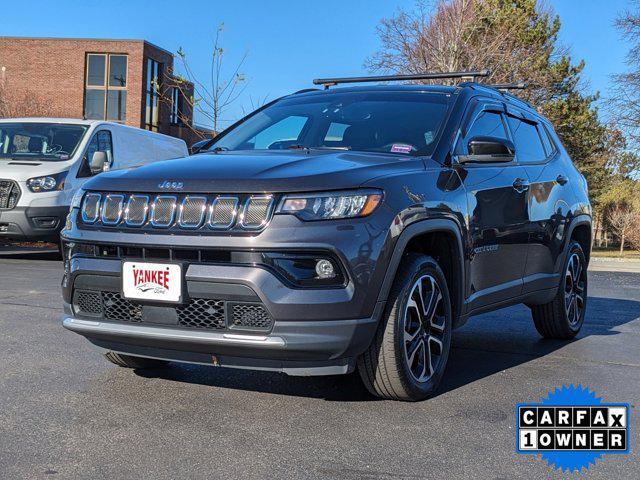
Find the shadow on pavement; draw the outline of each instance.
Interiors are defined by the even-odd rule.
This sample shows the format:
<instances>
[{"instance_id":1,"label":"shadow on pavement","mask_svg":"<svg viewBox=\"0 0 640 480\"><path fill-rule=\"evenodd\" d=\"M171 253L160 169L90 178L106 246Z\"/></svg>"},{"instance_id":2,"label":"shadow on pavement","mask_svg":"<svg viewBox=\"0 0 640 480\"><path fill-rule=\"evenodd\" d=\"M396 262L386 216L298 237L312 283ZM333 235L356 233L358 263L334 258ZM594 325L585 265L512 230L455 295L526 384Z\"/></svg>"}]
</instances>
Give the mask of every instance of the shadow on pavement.
<instances>
[{"instance_id":1,"label":"shadow on pavement","mask_svg":"<svg viewBox=\"0 0 640 480\"><path fill-rule=\"evenodd\" d=\"M524 307L514 307L471 319L467 325L454 333L453 346L442 385L437 395L448 392L499 372L547 355L571 343L594 334L601 335L617 335L612 329L640 317L640 302L608 298L590 297L587 316L582 333L573 341L546 340L540 337L535 330L528 309ZM298 396L344 402L374 401L378 400L367 392L356 372L350 375L325 377L292 377L284 374L174 363L168 370L136 371L139 376L217 387L284 395ZM596 311L605 312L616 311L615 315L598 315L598 321L592 320ZM603 324L603 316L608 323Z\"/></svg>"}]
</instances>

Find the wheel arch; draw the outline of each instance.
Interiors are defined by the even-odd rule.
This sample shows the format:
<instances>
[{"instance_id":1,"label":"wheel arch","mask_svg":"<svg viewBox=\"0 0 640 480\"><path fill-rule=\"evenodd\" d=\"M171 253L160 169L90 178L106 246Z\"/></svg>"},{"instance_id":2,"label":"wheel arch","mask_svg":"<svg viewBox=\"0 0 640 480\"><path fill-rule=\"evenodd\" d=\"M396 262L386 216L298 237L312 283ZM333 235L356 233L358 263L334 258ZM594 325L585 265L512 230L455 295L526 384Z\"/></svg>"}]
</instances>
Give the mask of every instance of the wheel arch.
<instances>
[{"instance_id":1,"label":"wheel arch","mask_svg":"<svg viewBox=\"0 0 640 480\"><path fill-rule=\"evenodd\" d=\"M384 278L377 301L386 301L403 257L407 252L418 252L433 256L445 273L452 303L453 323L454 328L463 324L465 318L463 314L465 277L463 244L460 228L457 223L449 219L440 218L423 220L410 225L403 230L396 242L392 256Z\"/></svg>"},{"instance_id":2,"label":"wheel arch","mask_svg":"<svg viewBox=\"0 0 640 480\"><path fill-rule=\"evenodd\" d=\"M592 220L590 216L586 215L579 215L571 222L567 238L567 244L565 248L565 258L571 241L572 240L576 240L581 245L588 265L590 260L592 240L593 233L592 232Z\"/></svg>"}]
</instances>

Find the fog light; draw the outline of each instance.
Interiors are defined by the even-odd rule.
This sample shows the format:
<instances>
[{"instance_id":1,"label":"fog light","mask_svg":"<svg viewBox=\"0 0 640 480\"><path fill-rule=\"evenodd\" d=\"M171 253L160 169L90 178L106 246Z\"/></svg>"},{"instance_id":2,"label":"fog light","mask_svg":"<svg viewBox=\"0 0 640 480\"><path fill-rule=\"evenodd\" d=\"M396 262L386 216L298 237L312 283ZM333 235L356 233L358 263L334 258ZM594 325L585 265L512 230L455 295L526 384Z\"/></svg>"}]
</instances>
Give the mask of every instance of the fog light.
<instances>
[{"instance_id":1,"label":"fog light","mask_svg":"<svg viewBox=\"0 0 640 480\"><path fill-rule=\"evenodd\" d=\"M318 278L323 279L334 278L336 275L333 264L329 260L325 259L321 259L316 262L315 270L318 276Z\"/></svg>"}]
</instances>

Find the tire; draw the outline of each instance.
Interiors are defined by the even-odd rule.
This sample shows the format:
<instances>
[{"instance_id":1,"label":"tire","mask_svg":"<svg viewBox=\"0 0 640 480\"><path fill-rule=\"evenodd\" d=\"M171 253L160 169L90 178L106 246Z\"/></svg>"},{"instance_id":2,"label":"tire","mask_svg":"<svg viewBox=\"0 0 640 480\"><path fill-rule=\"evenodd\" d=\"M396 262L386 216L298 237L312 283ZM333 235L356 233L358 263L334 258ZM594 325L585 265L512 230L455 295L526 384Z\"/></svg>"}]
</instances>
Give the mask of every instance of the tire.
<instances>
[{"instance_id":1,"label":"tire","mask_svg":"<svg viewBox=\"0 0 640 480\"><path fill-rule=\"evenodd\" d=\"M358 359L358 370L365 386L373 395L387 399L407 401L419 401L432 396L438 387L444 372L450 349L452 325L452 313L449 294L445 277L437 262L429 256L412 253L405 256L399 268L390 293L385 311L371 345ZM426 314L420 314L418 298L424 298L428 308Z\"/></svg>"},{"instance_id":2,"label":"tire","mask_svg":"<svg viewBox=\"0 0 640 480\"><path fill-rule=\"evenodd\" d=\"M166 367L168 365L168 361L146 358L121 354L110 351L104 354L105 358L110 362L120 367L135 369L154 369Z\"/></svg>"},{"instance_id":3,"label":"tire","mask_svg":"<svg viewBox=\"0 0 640 480\"><path fill-rule=\"evenodd\" d=\"M576 336L583 324L586 311L588 286L586 258L579 242L572 241L569 248L557 294L553 300L545 304L531 306L532 315L535 327L542 337L553 339L570 339Z\"/></svg>"}]
</instances>

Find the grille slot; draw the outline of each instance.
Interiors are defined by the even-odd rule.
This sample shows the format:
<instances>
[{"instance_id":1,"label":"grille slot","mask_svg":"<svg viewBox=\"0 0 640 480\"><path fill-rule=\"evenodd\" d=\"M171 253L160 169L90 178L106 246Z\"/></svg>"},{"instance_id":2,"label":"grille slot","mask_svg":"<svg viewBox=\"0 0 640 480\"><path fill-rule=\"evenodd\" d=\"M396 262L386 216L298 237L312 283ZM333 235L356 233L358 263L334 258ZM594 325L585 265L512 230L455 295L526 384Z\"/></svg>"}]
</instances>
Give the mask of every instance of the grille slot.
<instances>
[{"instance_id":1,"label":"grille slot","mask_svg":"<svg viewBox=\"0 0 640 480\"><path fill-rule=\"evenodd\" d=\"M244 209L241 223L243 227L250 229L258 229L263 227L268 221L273 201L273 196L251 196L246 203Z\"/></svg>"},{"instance_id":2,"label":"grille slot","mask_svg":"<svg viewBox=\"0 0 640 480\"><path fill-rule=\"evenodd\" d=\"M104 316L106 319L119 321L136 323L142 321L142 306L131 302L122 298L120 294L116 292L102 292L102 298L104 309Z\"/></svg>"},{"instance_id":3,"label":"grille slot","mask_svg":"<svg viewBox=\"0 0 640 480\"><path fill-rule=\"evenodd\" d=\"M9 180L0 180L0 209L13 209L17 204L20 197L21 192L18 186L15 181Z\"/></svg>"},{"instance_id":4,"label":"grille slot","mask_svg":"<svg viewBox=\"0 0 640 480\"><path fill-rule=\"evenodd\" d=\"M157 196L151 208L151 222L154 227L166 228L173 224L175 216L177 198L174 196Z\"/></svg>"},{"instance_id":5,"label":"grille slot","mask_svg":"<svg viewBox=\"0 0 640 480\"><path fill-rule=\"evenodd\" d=\"M238 199L235 197L217 197L213 202L210 209L209 224L209 228L220 229L226 229L232 226L235 221L237 215Z\"/></svg>"},{"instance_id":6,"label":"grille slot","mask_svg":"<svg viewBox=\"0 0 640 480\"><path fill-rule=\"evenodd\" d=\"M97 221L99 216L100 208L101 195L96 193L88 193L84 199L82 210L82 218L83 222L88 223L93 223Z\"/></svg>"},{"instance_id":7,"label":"grille slot","mask_svg":"<svg viewBox=\"0 0 640 480\"><path fill-rule=\"evenodd\" d=\"M179 219L179 225L183 228L195 229L200 227L202 225L207 205L207 198L199 196L186 196L181 205Z\"/></svg>"},{"instance_id":8,"label":"grille slot","mask_svg":"<svg viewBox=\"0 0 640 480\"><path fill-rule=\"evenodd\" d=\"M122 217L124 202L124 195L118 194L108 194L105 198L102 210L102 223L106 225L117 225L120 221Z\"/></svg>"},{"instance_id":9,"label":"grille slot","mask_svg":"<svg viewBox=\"0 0 640 480\"><path fill-rule=\"evenodd\" d=\"M202 329L226 329L225 314L225 302L221 300L204 299L200 298L190 299L189 305L177 307L178 321L180 325Z\"/></svg>"},{"instance_id":10,"label":"grille slot","mask_svg":"<svg viewBox=\"0 0 640 480\"><path fill-rule=\"evenodd\" d=\"M125 212L125 221L127 225L136 227L141 226L146 222L149 208L149 196L145 195L130 195Z\"/></svg>"},{"instance_id":11,"label":"grille slot","mask_svg":"<svg viewBox=\"0 0 640 480\"><path fill-rule=\"evenodd\" d=\"M233 327L243 327L253 329L267 330L271 328L273 322L271 317L264 307L260 304L237 303L232 305L232 323Z\"/></svg>"}]
</instances>

